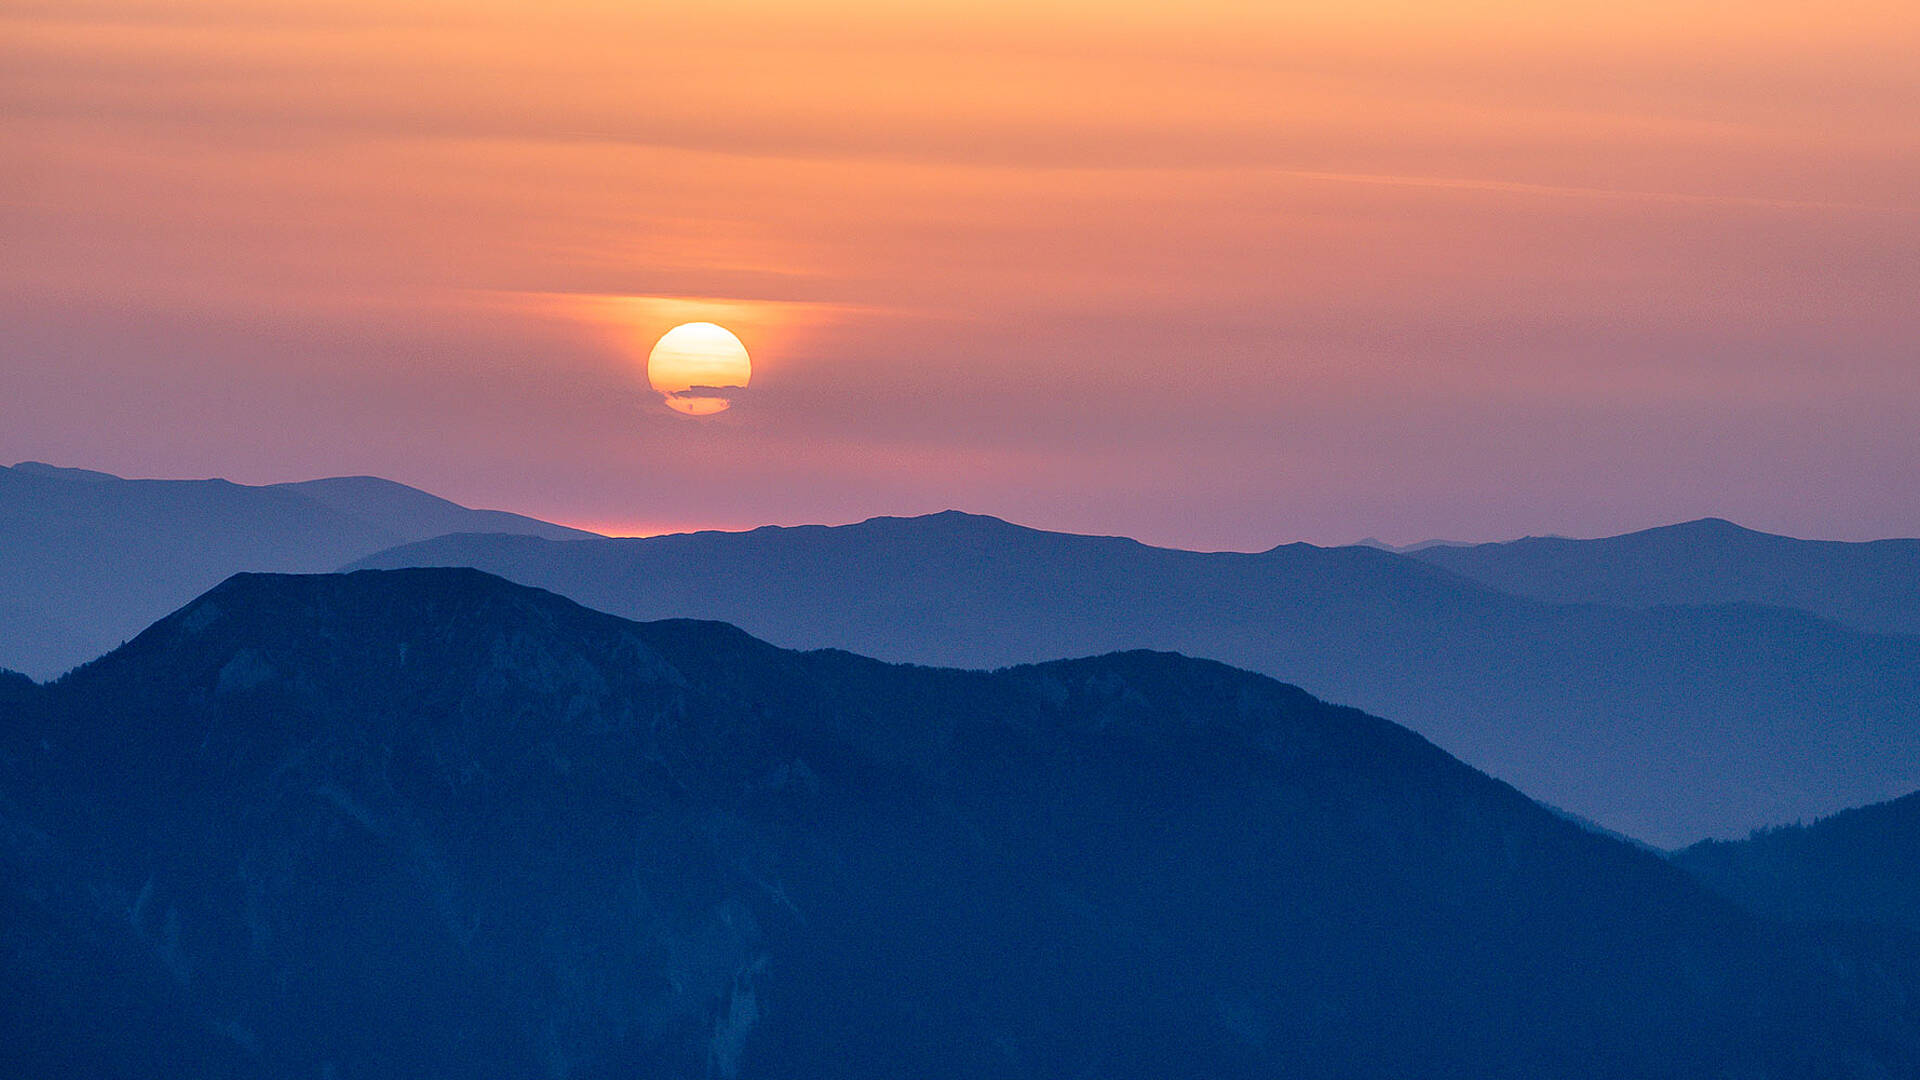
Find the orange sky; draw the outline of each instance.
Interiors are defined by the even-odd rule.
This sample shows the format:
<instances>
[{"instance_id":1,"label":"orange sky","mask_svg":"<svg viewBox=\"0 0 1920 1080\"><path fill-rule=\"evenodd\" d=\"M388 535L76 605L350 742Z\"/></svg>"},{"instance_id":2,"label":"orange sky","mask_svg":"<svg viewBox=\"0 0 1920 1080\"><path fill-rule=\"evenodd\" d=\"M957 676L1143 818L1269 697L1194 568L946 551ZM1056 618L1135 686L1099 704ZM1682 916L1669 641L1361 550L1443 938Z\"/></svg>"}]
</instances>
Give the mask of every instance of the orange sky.
<instances>
[{"instance_id":1,"label":"orange sky","mask_svg":"<svg viewBox=\"0 0 1920 1080\"><path fill-rule=\"evenodd\" d=\"M1709 513L1810 535L1920 534L1920 258L1920 9L1909 3L761 3L0 0L0 454L150 475L221 475L255 481L372 471L472 502L574 521L743 525L965 508L1042 524L1203 546L1263 547L1282 540L1609 531ZM656 334L719 304L754 354L753 397L709 422L674 416L647 389L642 362Z\"/></svg>"}]
</instances>

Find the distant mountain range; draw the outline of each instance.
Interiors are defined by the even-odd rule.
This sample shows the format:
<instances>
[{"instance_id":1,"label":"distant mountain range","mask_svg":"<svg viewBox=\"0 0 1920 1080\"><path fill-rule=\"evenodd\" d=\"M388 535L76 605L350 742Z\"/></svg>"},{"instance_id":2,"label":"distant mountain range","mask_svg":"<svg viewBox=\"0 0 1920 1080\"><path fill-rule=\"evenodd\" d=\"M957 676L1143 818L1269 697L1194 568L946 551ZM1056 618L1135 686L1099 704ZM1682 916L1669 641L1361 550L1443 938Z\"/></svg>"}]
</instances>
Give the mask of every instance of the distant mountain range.
<instances>
[{"instance_id":1,"label":"distant mountain range","mask_svg":"<svg viewBox=\"0 0 1920 1080\"><path fill-rule=\"evenodd\" d=\"M1501 590L1467 575L1495 576L1510 545L1424 549L1414 554L1293 544L1254 554L1178 552L1123 539L1050 533L952 512L911 519L880 518L856 525L563 542L508 536L453 536L407 545L351 564L356 567L471 566L630 618L694 617L728 621L784 647L839 647L893 661L984 668L1128 648L1167 649L1260 671L1408 724L1452 752L1547 802L1663 847L1833 812L1920 788L1920 636L1878 634L1808 611L1751 602L1773 587L1739 582L1790 580L1787 557L1800 543L1710 523L1679 527L1651 539L1552 542L1560 560L1584 570L1594 600L1606 595L1599 567L1620 566L1612 603L1551 601ZM1873 549L1855 560L1889 577L1903 542L1887 545L1808 545L1808 584L1796 597L1838 596L1850 548ZM1717 568L1690 597L1681 593L1682 570L1660 571L1651 550ZM1894 589L1872 616L1877 625L1903 620ZM1581 544L1642 553L1633 560L1578 556ZM1520 590L1536 579L1505 571L1498 584ZM1737 567L1752 551L1763 553L1750 572ZM1668 584L1636 587L1641 574Z\"/></svg>"},{"instance_id":2,"label":"distant mountain range","mask_svg":"<svg viewBox=\"0 0 1920 1080\"><path fill-rule=\"evenodd\" d=\"M892 666L841 652L790 653L713 622L632 623L467 569L317 576L240 575L53 686L0 678L0 1072L27 1077L449 1077L1054 1077L1867 1078L1920 1072L1920 968L1908 941L1869 929L1788 925L1751 916L1657 856L1578 828L1395 725L1219 663L1139 651L983 673ZM1335 600L1352 584L1407 579L1449 605L1461 587L1431 569L1311 550L1279 565ZM1115 541L1083 541L1081 560L1125 550Z\"/></svg>"},{"instance_id":3,"label":"distant mountain range","mask_svg":"<svg viewBox=\"0 0 1920 1080\"><path fill-rule=\"evenodd\" d=\"M1882 633L1920 634L1920 539L1895 539L1866 542L1809 541L1757 532L1720 519L1709 519L1601 539L1530 538L1497 544L1421 546L1412 556L1502 591L1559 603L1593 603L1639 607L1747 603L1799 609L1858 629Z\"/></svg>"},{"instance_id":4,"label":"distant mountain range","mask_svg":"<svg viewBox=\"0 0 1920 1080\"><path fill-rule=\"evenodd\" d=\"M347 477L255 487L218 480L128 480L100 472L28 462L0 470L0 664L44 680L100 655L237 571L319 572L400 543L456 532L518 533L556 539L594 535L510 513L472 510L406 486L372 477Z\"/></svg>"}]
</instances>

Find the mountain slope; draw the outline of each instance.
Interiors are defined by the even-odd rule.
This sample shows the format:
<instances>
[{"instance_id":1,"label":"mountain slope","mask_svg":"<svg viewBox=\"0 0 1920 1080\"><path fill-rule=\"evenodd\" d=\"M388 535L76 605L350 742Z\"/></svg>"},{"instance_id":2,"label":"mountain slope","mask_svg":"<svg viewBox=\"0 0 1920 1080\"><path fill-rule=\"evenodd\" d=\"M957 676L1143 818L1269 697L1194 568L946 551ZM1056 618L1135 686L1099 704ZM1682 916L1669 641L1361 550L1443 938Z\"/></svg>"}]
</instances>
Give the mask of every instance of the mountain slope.
<instances>
[{"instance_id":1,"label":"mountain slope","mask_svg":"<svg viewBox=\"0 0 1920 1080\"><path fill-rule=\"evenodd\" d=\"M1260 671L1406 723L1457 755L1550 803L1663 847L1815 815L1920 787L1920 640L1867 635L1796 612L1744 605L1640 611L1590 605L1555 605L1503 594L1416 560L1373 549L1289 545L1258 554L1206 554L1147 547L1131 540L1046 533L987 518L951 513L851 525L560 543L513 537L446 537L385 552L355 566L472 566L634 619L686 616L727 621L785 647L837 647L892 660L979 668L1135 647L1173 650Z\"/></svg>"},{"instance_id":2,"label":"mountain slope","mask_svg":"<svg viewBox=\"0 0 1920 1080\"><path fill-rule=\"evenodd\" d=\"M599 535L508 512L472 509L397 482L369 476L352 476L268 485L266 489L294 493L392 533L424 538L454 533L490 533L534 536L557 540L593 538Z\"/></svg>"},{"instance_id":3,"label":"mountain slope","mask_svg":"<svg viewBox=\"0 0 1920 1080\"><path fill-rule=\"evenodd\" d=\"M629 623L467 570L233 579L117 651L0 712L0 899L10 916L0 974L25 1003L0 1015L0 1052L35 1075L439 1077L1106 1076L1839 1077L1913 1075L1920 1059L1912 957L1886 945L1769 925L1714 897L1661 859L1574 827L1394 725L1214 663L1136 652L986 673L895 667L840 652L788 653L711 622Z\"/></svg>"},{"instance_id":4,"label":"mountain slope","mask_svg":"<svg viewBox=\"0 0 1920 1080\"><path fill-rule=\"evenodd\" d=\"M417 490L370 478L343 478L254 488L222 481L125 480L104 473L27 463L0 470L0 663L45 680L104 652L236 571L322 571L394 544L455 531L499 531L560 538L591 535L517 515L468 510Z\"/></svg>"},{"instance_id":5,"label":"mountain slope","mask_svg":"<svg viewBox=\"0 0 1920 1080\"><path fill-rule=\"evenodd\" d=\"M1758 911L1786 918L1874 923L1900 928L1920 936L1920 819L1920 792L1887 802L1846 811L1813 823L1768 830L1738 842L1703 842L1673 854L1674 861L1718 891Z\"/></svg>"},{"instance_id":6,"label":"mountain slope","mask_svg":"<svg viewBox=\"0 0 1920 1080\"><path fill-rule=\"evenodd\" d=\"M1560 603L1599 603L1641 607L1742 602L1794 608L1870 632L1920 634L1920 540L1894 539L1860 543L1803 540L1757 532L1716 518L1599 539L1531 538L1496 544L1423 547L1409 555L1502 591Z\"/></svg>"}]
</instances>

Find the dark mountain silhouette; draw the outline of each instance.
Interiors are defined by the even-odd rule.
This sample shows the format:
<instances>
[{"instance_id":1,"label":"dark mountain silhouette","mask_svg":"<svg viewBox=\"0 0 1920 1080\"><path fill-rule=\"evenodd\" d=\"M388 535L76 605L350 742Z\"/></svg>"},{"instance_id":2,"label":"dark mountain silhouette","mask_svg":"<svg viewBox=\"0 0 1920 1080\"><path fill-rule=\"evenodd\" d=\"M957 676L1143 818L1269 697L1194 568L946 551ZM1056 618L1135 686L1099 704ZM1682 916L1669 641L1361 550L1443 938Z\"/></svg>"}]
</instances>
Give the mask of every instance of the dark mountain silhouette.
<instances>
[{"instance_id":1,"label":"dark mountain silhouette","mask_svg":"<svg viewBox=\"0 0 1920 1080\"><path fill-rule=\"evenodd\" d=\"M790 653L713 622L628 623L470 570L236 577L116 651L0 711L1 1052L9 1075L199 1077L1253 1077L1911 1077L1920 1066L1920 972L1898 941L1769 923L1721 899L1658 857L1577 828L1397 726L1250 673L1163 653L1133 652L984 673L892 666L840 652Z\"/></svg>"},{"instance_id":2,"label":"dark mountain silhouette","mask_svg":"<svg viewBox=\"0 0 1920 1080\"><path fill-rule=\"evenodd\" d=\"M12 467L14 471L24 474L48 478L88 482L106 482L119 481L123 479L114 474L102 471L79 468L57 466L42 462L28 461L18 463Z\"/></svg>"},{"instance_id":3,"label":"dark mountain silhouette","mask_svg":"<svg viewBox=\"0 0 1920 1080\"><path fill-rule=\"evenodd\" d=\"M1846 811L1813 823L1765 830L1743 841L1706 841L1673 854L1674 860L1713 888L1760 912L1796 919L1876 923L1920 935L1920 792L1887 802Z\"/></svg>"},{"instance_id":4,"label":"dark mountain silhouette","mask_svg":"<svg viewBox=\"0 0 1920 1080\"><path fill-rule=\"evenodd\" d=\"M101 654L237 571L328 571L351 559L401 543L451 532L503 532L560 538L593 535L512 514L471 510L412 488L367 476L253 487L222 481L125 480L105 473L30 463L0 469L0 664L44 680Z\"/></svg>"},{"instance_id":5,"label":"dark mountain silhouette","mask_svg":"<svg viewBox=\"0 0 1920 1080\"><path fill-rule=\"evenodd\" d=\"M1804 540L1758 532L1717 518L1587 541L1543 536L1490 545L1421 547L1409 555L1505 592L1556 602L1637 606L1713 604L1739 602L1794 608L1871 632L1920 634L1920 539L1894 539L1860 543Z\"/></svg>"},{"instance_id":6,"label":"dark mountain silhouette","mask_svg":"<svg viewBox=\"0 0 1920 1080\"><path fill-rule=\"evenodd\" d=\"M1830 812L1920 787L1920 639L1869 635L1794 611L1748 605L1633 610L1595 605L1558 605L1504 594L1418 560L1368 548L1291 544L1258 554L1189 552L1154 548L1130 540L1040 532L986 517L949 513L911 519L878 518L858 525L558 543L529 538L450 536L385 552L355 566L472 566L634 619L680 616L725 620L784 647L839 647L888 660L980 668L1137 647L1173 650L1253 669L1406 723L1453 753L1552 804L1664 847Z\"/></svg>"},{"instance_id":7,"label":"dark mountain silhouette","mask_svg":"<svg viewBox=\"0 0 1920 1080\"><path fill-rule=\"evenodd\" d=\"M0 705L24 701L38 693L38 685L22 673L0 669Z\"/></svg>"}]
</instances>

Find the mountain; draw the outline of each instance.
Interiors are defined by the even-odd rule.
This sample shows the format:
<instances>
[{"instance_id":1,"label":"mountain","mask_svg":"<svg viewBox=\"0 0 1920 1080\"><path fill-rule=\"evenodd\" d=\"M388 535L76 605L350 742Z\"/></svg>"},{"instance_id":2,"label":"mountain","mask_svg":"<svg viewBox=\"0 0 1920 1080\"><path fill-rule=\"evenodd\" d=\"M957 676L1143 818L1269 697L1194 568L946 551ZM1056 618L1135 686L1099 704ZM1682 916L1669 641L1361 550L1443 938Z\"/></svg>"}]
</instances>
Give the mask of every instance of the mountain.
<instances>
[{"instance_id":1,"label":"mountain","mask_svg":"<svg viewBox=\"0 0 1920 1080\"><path fill-rule=\"evenodd\" d=\"M1865 542L1810 541L1757 532L1723 520L1707 519L1601 539L1529 538L1503 543L1418 548L1409 555L1502 591L1560 603L1594 603L1636 606L1749 603L1800 609L1865 631L1920 635L1920 539L1894 539Z\"/></svg>"},{"instance_id":2,"label":"mountain","mask_svg":"<svg viewBox=\"0 0 1920 1080\"><path fill-rule=\"evenodd\" d=\"M630 618L694 617L726 621L784 647L840 647L893 661L985 668L1129 648L1166 649L1259 671L1405 723L1453 753L1554 805L1665 848L1891 797L1920 785L1920 639L1865 634L1800 612L1749 605L1634 609L1549 603L1502 593L1425 562L1379 550L1290 544L1262 553L1199 553L1150 547L1125 539L1040 532L986 517L948 513L913 519L881 518L855 525L558 543L523 537L444 537L370 556L355 567L471 566Z\"/></svg>"},{"instance_id":3,"label":"mountain","mask_svg":"<svg viewBox=\"0 0 1920 1080\"><path fill-rule=\"evenodd\" d=\"M0 707L28 700L39 692L38 685L21 673L0 669Z\"/></svg>"},{"instance_id":4,"label":"mountain","mask_svg":"<svg viewBox=\"0 0 1920 1080\"><path fill-rule=\"evenodd\" d=\"M0 710L1 1065L9 1075L196 1077L978 1077L1885 1077L1920 1071L1920 969L1900 942L1752 917L1656 856L1580 829L1393 724L1216 663L1139 651L981 673L888 665L842 652L788 653L714 622L631 623L470 570L235 577L104 658Z\"/></svg>"},{"instance_id":5,"label":"mountain","mask_svg":"<svg viewBox=\"0 0 1920 1080\"><path fill-rule=\"evenodd\" d=\"M1397 554L1410 554L1430 547L1441 546L1471 546L1472 542L1442 539L1431 539L1405 544L1393 544L1375 537L1367 537L1355 542L1352 546L1369 547Z\"/></svg>"},{"instance_id":6,"label":"mountain","mask_svg":"<svg viewBox=\"0 0 1920 1080\"><path fill-rule=\"evenodd\" d=\"M1813 823L1765 830L1743 841L1706 841L1673 854L1674 861L1720 892L1758 911L1793 919L1862 922L1897 927L1920 936L1920 822L1920 792L1885 803L1849 810Z\"/></svg>"},{"instance_id":7,"label":"mountain","mask_svg":"<svg viewBox=\"0 0 1920 1080\"><path fill-rule=\"evenodd\" d=\"M218 481L127 480L104 473L29 462L0 470L0 664L44 680L101 654L237 571L327 571L357 557L405 542L458 531L517 533L558 539L593 535L512 514L471 510L409 487L365 476L253 487Z\"/></svg>"}]
</instances>

